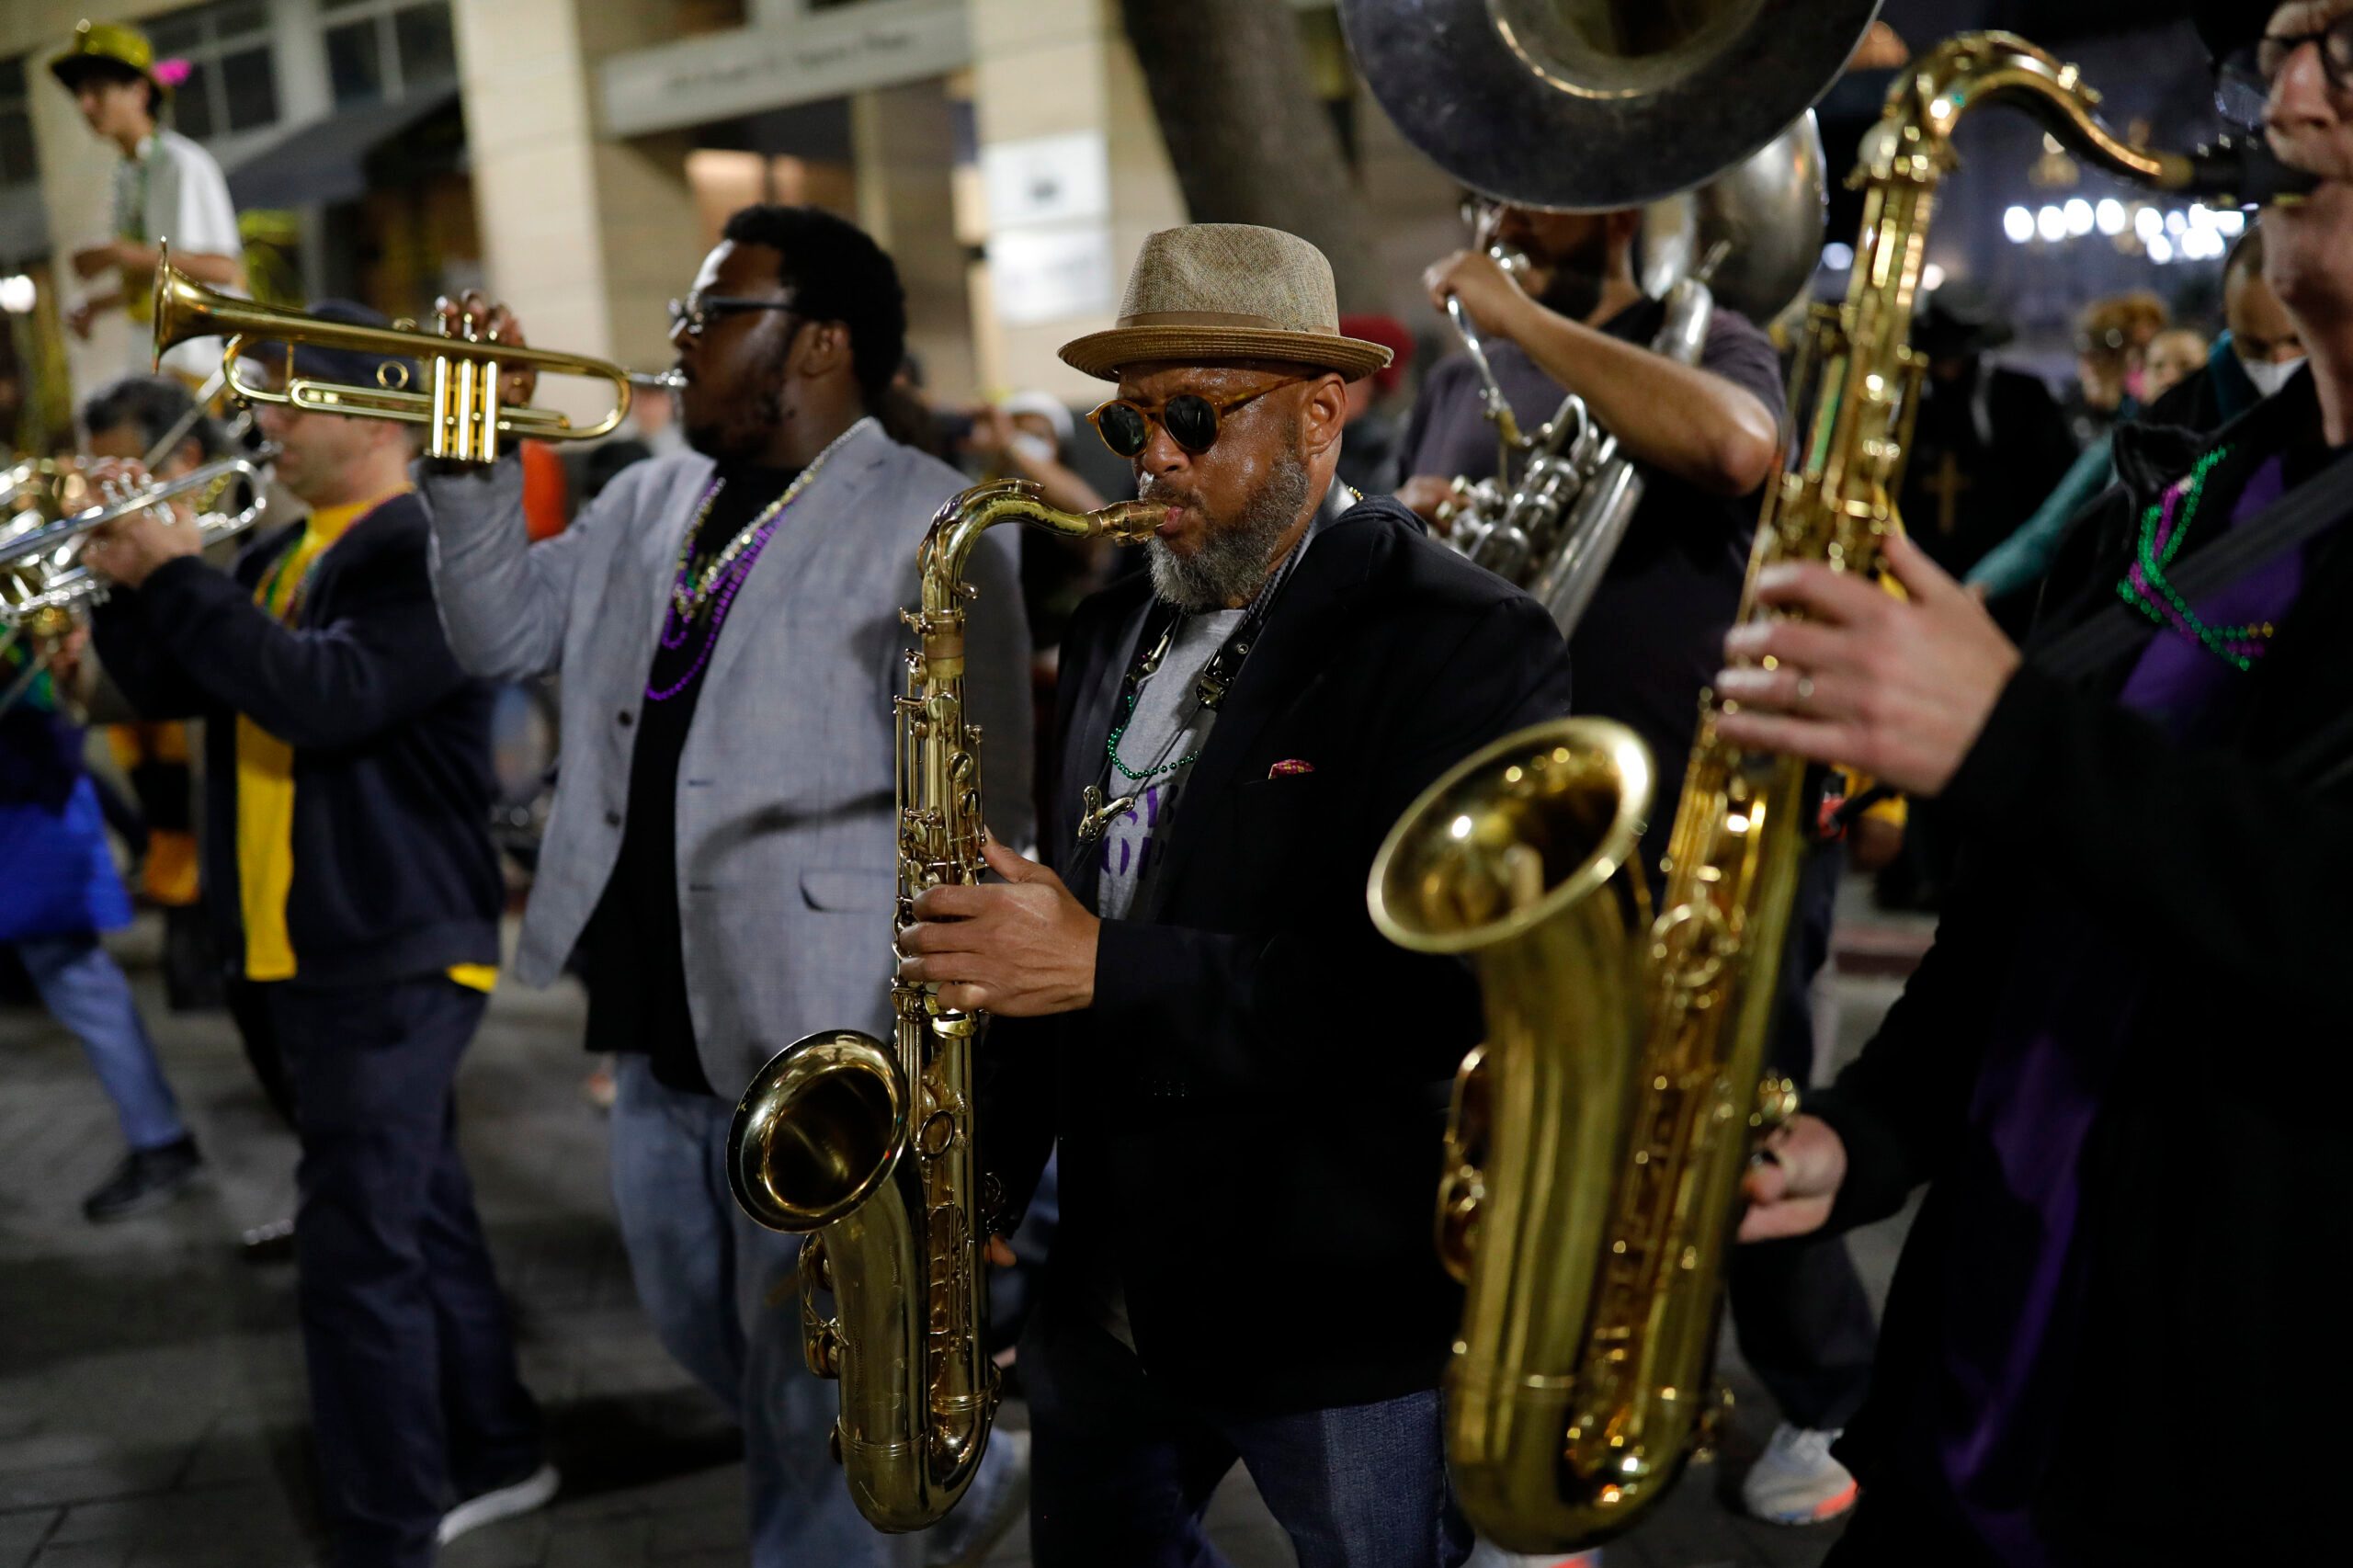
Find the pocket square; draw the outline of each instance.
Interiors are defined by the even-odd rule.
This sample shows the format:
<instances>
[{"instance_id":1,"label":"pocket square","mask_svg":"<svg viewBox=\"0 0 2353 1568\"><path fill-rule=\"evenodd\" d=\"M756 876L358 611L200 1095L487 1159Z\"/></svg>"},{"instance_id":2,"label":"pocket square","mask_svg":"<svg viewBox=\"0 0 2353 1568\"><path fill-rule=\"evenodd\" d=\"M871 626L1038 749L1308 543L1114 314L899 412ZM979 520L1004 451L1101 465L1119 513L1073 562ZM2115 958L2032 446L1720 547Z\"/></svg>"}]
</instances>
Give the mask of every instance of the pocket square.
<instances>
[{"instance_id":1,"label":"pocket square","mask_svg":"<svg viewBox=\"0 0 2353 1568\"><path fill-rule=\"evenodd\" d=\"M1270 767L1267 776L1269 779L1313 774L1315 770L1313 764L1305 760L1293 758L1277 761Z\"/></svg>"}]
</instances>

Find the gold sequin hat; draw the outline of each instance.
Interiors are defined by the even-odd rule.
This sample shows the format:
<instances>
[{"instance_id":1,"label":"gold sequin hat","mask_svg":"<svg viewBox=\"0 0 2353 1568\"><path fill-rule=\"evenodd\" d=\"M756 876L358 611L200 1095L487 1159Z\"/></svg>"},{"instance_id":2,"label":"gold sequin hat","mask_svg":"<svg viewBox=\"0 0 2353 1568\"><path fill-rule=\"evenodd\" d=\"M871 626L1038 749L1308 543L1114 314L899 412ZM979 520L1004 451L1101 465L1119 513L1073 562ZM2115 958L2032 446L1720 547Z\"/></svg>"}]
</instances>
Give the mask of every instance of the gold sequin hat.
<instances>
[{"instance_id":1,"label":"gold sequin hat","mask_svg":"<svg viewBox=\"0 0 2353 1568\"><path fill-rule=\"evenodd\" d=\"M1147 237L1136 259L1115 326L1074 339L1059 351L1064 362L1091 376L1116 381L1123 366L1148 361L1205 361L1246 358L1276 359L1338 372L1352 381L1385 366L1392 356L1388 347L1341 334L1332 270L1326 257L1310 243L1279 230L1243 224L1199 224L1161 231Z\"/></svg>"},{"instance_id":2,"label":"gold sequin hat","mask_svg":"<svg viewBox=\"0 0 2353 1568\"><path fill-rule=\"evenodd\" d=\"M160 97L169 95L169 85L155 75L153 45L143 31L126 23L84 19L78 23L72 45L50 62L51 74L70 91L74 89L88 62L102 61L133 71L147 80Z\"/></svg>"}]
</instances>

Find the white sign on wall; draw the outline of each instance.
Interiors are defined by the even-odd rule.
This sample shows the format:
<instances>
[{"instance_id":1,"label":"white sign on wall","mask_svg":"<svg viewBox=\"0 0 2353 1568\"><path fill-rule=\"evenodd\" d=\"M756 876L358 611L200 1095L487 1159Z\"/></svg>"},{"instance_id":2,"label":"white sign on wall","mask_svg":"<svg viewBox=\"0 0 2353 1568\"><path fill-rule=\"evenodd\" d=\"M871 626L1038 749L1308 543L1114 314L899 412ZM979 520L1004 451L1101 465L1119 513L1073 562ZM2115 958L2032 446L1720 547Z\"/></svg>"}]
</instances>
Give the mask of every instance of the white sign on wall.
<instances>
[{"instance_id":1,"label":"white sign on wall","mask_svg":"<svg viewBox=\"0 0 2353 1568\"><path fill-rule=\"evenodd\" d=\"M1108 228L1092 225L1074 229L1020 230L995 234L988 244L988 256L999 318L1008 325L1029 325L1081 316L1108 314L1115 306L1111 246Z\"/></svg>"},{"instance_id":2,"label":"white sign on wall","mask_svg":"<svg viewBox=\"0 0 2353 1568\"><path fill-rule=\"evenodd\" d=\"M948 74L972 62L966 0L870 0L862 5L679 40L616 56L601 67L602 122L606 134L628 138Z\"/></svg>"},{"instance_id":3,"label":"white sign on wall","mask_svg":"<svg viewBox=\"0 0 2353 1568\"><path fill-rule=\"evenodd\" d=\"M994 232L1081 220L1101 220L1109 214L1109 197L1107 142L1100 132L1086 131L990 144L981 151L981 165Z\"/></svg>"}]
</instances>

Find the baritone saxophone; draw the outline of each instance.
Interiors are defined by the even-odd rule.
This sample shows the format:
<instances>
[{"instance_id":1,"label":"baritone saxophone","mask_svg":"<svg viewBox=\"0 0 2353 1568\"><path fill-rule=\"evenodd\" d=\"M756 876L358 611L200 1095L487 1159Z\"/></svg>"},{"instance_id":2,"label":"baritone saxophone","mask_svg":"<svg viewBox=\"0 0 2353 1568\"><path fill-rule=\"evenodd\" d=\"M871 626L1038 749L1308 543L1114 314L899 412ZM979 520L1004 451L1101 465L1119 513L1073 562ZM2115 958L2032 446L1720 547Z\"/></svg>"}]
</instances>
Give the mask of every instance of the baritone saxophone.
<instances>
[{"instance_id":1,"label":"baritone saxophone","mask_svg":"<svg viewBox=\"0 0 2353 1568\"><path fill-rule=\"evenodd\" d=\"M1634 1525L1677 1479L1708 1426L1722 1271L1756 1131L1790 1108L1787 1085L1765 1080L1783 949L1808 829L1802 762L1732 746L1717 728L1730 703L1704 699L1654 909L1634 855L1652 787L1646 749L1623 727L1590 719L1554 722L1504 739L1446 775L1399 821L1377 858L1368 893L1375 920L1389 937L1415 950L1468 954L1480 968L1489 1033L1460 1074L1438 1208L1438 1250L1466 1287L1466 1312L1448 1378L1449 1461L1466 1515L1500 1547L1531 1552L1579 1549ZM2169 190L2219 197L2295 190L2253 147L2186 155L2136 148L2107 130L2076 71L2017 36L1984 32L1952 38L1904 70L1861 153L1865 217L1845 302L1815 307L1792 382L1796 455L1768 498L1738 619L1758 619L1757 574L1776 562L1806 562L1874 577L1891 532L1920 365L1908 344L1938 189L1956 162L1949 137L1964 114L1989 102L2020 106L2078 156L2111 176Z\"/></svg>"},{"instance_id":2,"label":"baritone saxophone","mask_svg":"<svg viewBox=\"0 0 2353 1568\"><path fill-rule=\"evenodd\" d=\"M880 1530L910 1531L934 1525L955 1506L979 1468L997 1402L997 1372L987 1355L984 1247L1001 1196L985 1192L974 1161L974 1057L987 1017L942 1007L933 986L893 981L892 1041L850 1028L813 1033L779 1052L758 1074L738 1105L727 1148L729 1180L737 1202L761 1225L806 1236L799 1261L805 1349L811 1370L841 1385L835 1444L857 1506ZM1131 501L1083 515L1051 507L1025 483L1002 481L961 492L936 515L918 553L921 604L904 617L918 638L907 659L907 694L897 699L897 892L892 931L912 922L912 902L929 887L982 881L985 836L979 769L980 731L964 719L966 565L988 528L1017 520L1070 538L1141 542L1165 509ZM817 1298L834 1296L830 1316Z\"/></svg>"}]
</instances>

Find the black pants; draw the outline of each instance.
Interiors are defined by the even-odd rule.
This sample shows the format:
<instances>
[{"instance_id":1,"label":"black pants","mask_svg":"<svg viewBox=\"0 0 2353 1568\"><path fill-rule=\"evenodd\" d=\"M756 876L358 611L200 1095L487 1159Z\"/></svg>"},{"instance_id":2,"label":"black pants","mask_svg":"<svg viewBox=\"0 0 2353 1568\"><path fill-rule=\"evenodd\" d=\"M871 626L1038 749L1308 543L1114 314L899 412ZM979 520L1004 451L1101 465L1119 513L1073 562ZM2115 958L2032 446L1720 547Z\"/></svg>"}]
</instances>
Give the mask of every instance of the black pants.
<instances>
[{"instance_id":1,"label":"black pants","mask_svg":"<svg viewBox=\"0 0 2353 1568\"><path fill-rule=\"evenodd\" d=\"M1818 1431L1843 1427L1862 1405L1877 1337L1872 1311L1842 1235L1735 1247L1728 1276L1731 1312L1743 1356L1789 1422ZM1773 1066L1804 1086L1813 1068L1813 1037L1810 986L1828 957L1835 900L1845 860L1843 847L1833 844L1814 850L1802 876L1785 950Z\"/></svg>"},{"instance_id":2,"label":"black pants","mask_svg":"<svg viewBox=\"0 0 2353 1568\"><path fill-rule=\"evenodd\" d=\"M234 977L226 983L224 999L248 1063L271 1106L290 1128L299 1130L292 1086L272 1020L270 997L278 986Z\"/></svg>"},{"instance_id":3,"label":"black pants","mask_svg":"<svg viewBox=\"0 0 2353 1568\"><path fill-rule=\"evenodd\" d=\"M247 1013L264 1027L291 1085L301 1145L296 1232L300 1301L318 1459L336 1568L422 1568L432 1562L438 1517L457 1499L523 1478L542 1457L539 1411L517 1374L507 1318L454 1137L453 1074L483 1012L486 997L438 976L365 987L308 988L295 981L256 987Z\"/></svg>"}]
</instances>

